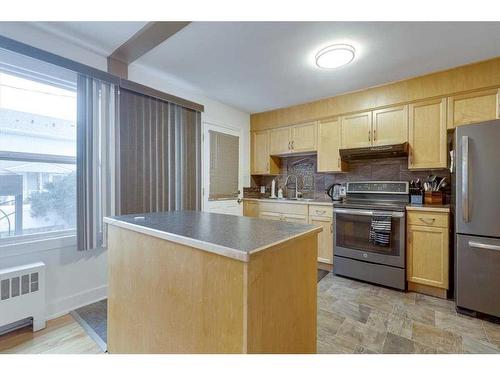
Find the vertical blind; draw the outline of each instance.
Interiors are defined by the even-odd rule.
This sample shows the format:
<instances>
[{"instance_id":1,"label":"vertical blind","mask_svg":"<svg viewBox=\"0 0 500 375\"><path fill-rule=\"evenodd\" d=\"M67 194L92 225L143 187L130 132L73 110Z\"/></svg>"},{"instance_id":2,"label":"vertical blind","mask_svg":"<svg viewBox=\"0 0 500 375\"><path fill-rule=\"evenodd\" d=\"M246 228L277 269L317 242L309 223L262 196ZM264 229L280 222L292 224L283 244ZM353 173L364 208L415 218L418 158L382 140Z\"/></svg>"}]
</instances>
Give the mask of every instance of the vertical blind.
<instances>
[{"instance_id":1,"label":"vertical blind","mask_svg":"<svg viewBox=\"0 0 500 375\"><path fill-rule=\"evenodd\" d=\"M215 200L230 199L238 197L239 193L238 188L239 143L239 137L210 130L209 133L210 155L210 167L209 190L209 200Z\"/></svg>"},{"instance_id":2,"label":"vertical blind","mask_svg":"<svg viewBox=\"0 0 500 375\"><path fill-rule=\"evenodd\" d=\"M77 133L77 238L79 250L88 250L103 246L106 242L106 232L102 217L120 214L119 180L119 133L117 127L117 111L116 107L118 91L117 86L79 74L77 85L78 96Z\"/></svg>"},{"instance_id":3,"label":"vertical blind","mask_svg":"<svg viewBox=\"0 0 500 375\"><path fill-rule=\"evenodd\" d=\"M201 209L201 113L196 111L131 91L122 89L120 93L120 193L122 214L165 211L186 209L195 210Z\"/></svg>"}]
</instances>

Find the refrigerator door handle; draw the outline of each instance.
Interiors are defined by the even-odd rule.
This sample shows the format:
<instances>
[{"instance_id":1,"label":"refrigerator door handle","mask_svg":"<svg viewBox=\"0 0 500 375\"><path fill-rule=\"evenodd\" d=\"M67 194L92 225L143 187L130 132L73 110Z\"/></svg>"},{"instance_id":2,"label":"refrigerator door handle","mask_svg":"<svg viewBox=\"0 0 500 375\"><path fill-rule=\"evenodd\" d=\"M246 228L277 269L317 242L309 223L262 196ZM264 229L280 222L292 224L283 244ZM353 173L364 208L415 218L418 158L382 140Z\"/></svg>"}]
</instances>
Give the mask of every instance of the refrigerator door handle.
<instances>
[{"instance_id":1,"label":"refrigerator door handle","mask_svg":"<svg viewBox=\"0 0 500 375\"><path fill-rule=\"evenodd\" d=\"M462 136L462 192L461 190L462 198L462 217L464 222L469 222L469 215L470 217L469 208L469 148L469 136Z\"/></svg>"},{"instance_id":2,"label":"refrigerator door handle","mask_svg":"<svg viewBox=\"0 0 500 375\"><path fill-rule=\"evenodd\" d=\"M487 244L474 241L469 241L468 243L469 247L471 247L483 249L498 251L500 251L500 246L498 245Z\"/></svg>"}]
</instances>

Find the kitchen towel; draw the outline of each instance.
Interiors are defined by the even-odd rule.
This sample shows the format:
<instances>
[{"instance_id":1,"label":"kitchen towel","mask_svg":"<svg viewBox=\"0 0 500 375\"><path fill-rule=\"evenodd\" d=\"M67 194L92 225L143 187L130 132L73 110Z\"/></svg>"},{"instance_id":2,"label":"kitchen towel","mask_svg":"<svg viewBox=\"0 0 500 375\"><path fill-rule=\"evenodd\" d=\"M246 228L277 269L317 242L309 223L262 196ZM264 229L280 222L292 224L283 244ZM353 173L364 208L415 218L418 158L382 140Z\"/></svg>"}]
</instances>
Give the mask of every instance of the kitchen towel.
<instances>
[{"instance_id":1,"label":"kitchen towel","mask_svg":"<svg viewBox=\"0 0 500 375\"><path fill-rule=\"evenodd\" d=\"M369 238L369 242L379 246L390 247L391 227L391 216L378 215L372 217L371 225L370 229Z\"/></svg>"}]
</instances>

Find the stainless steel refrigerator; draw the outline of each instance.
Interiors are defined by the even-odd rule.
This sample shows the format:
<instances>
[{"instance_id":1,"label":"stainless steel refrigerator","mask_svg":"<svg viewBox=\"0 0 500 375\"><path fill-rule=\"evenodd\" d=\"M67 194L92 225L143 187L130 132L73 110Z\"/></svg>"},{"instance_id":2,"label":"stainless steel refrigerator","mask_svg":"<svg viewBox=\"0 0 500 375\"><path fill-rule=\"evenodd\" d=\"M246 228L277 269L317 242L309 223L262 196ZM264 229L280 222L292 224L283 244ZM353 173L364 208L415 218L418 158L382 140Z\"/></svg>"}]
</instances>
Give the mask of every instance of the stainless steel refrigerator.
<instances>
[{"instance_id":1,"label":"stainless steel refrigerator","mask_svg":"<svg viewBox=\"0 0 500 375\"><path fill-rule=\"evenodd\" d=\"M456 301L457 307L500 317L500 119L476 124L458 127L455 134L456 166L456 209L455 213L456 239Z\"/></svg>"}]
</instances>

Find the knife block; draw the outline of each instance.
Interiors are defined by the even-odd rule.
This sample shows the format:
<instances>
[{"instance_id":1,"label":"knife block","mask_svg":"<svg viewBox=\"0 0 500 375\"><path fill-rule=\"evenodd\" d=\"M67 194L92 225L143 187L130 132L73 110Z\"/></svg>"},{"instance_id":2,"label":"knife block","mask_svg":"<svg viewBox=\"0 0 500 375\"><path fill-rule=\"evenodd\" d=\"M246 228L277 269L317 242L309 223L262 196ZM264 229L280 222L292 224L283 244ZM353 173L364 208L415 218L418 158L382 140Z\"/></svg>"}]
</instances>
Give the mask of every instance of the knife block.
<instances>
[{"instance_id":1,"label":"knife block","mask_svg":"<svg viewBox=\"0 0 500 375\"><path fill-rule=\"evenodd\" d=\"M426 191L424 195L424 200L425 204L432 205L442 205L443 203L443 192L439 191Z\"/></svg>"}]
</instances>

